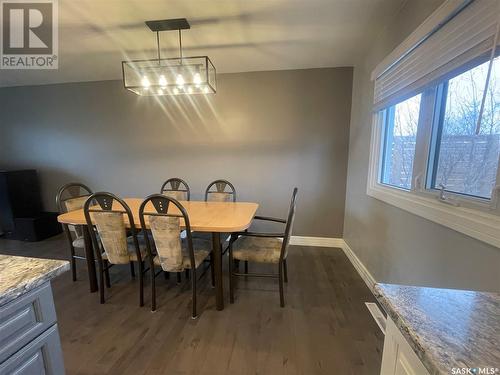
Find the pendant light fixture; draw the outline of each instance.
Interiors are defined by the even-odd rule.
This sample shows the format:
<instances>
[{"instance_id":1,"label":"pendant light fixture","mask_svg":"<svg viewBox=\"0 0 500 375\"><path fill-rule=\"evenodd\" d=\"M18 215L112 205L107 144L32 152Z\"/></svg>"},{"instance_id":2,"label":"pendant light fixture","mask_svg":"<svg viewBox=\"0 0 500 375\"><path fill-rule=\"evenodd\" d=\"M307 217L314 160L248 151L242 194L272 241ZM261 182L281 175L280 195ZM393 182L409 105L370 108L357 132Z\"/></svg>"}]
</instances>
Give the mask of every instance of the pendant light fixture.
<instances>
[{"instance_id":1,"label":"pendant light fixture","mask_svg":"<svg viewBox=\"0 0 500 375\"><path fill-rule=\"evenodd\" d=\"M186 18L159 20L145 22L152 32L156 32L157 50L157 58L149 60L134 60L122 62L122 68L124 87L138 95L148 96L204 94L216 93L216 70L208 56L184 57L182 49L182 30L191 28ZM179 57L171 58L162 58L160 51L160 38L159 33L163 31L178 31L179 41Z\"/></svg>"}]
</instances>

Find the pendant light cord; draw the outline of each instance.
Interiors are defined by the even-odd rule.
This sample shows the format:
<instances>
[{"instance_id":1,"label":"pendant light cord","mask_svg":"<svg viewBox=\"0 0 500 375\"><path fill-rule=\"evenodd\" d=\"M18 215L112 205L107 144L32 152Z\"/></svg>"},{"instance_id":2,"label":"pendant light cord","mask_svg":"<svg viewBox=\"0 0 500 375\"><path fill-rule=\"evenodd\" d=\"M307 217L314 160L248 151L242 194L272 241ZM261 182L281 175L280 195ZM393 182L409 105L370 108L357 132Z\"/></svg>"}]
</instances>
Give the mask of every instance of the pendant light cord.
<instances>
[{"instance_id":1,"label":"pendant light cord","mask_svg":"<svg viewBox=\"0 0 500 375\"><path fill-rule=\"evenodd\" d=\"M158 61L159 65L161 63L160 40L159 35L159 31L157 31L156 33L157 45L157 49ZM181 65L183 61L182 41L182 38L181 29L178 30L179 36L179 50Z\"/></svg>"},{"instance_id":2,"label":"pendant light cord","mask_svg":"<svg viewBox=\"0 0 500 375\"><path fill-rule=\"evenodd\" d=\"M183 57L182 46L182 38L181 29L178 30L179 34L179 49L181 64L182 64Z\"/></svg>"},{"instance_id":3,"label":"pendant light cord","mask_svg":"<svg viewBox=\"0 0 500 375\"><path fill-rule=\"evenodd\" d=\"M159 33L157 30L156 34L157 32L157 46L158 62L160 65L161 61L160 63L161 58L160 51L160 46Z\"/></svg>"}]
</instances>

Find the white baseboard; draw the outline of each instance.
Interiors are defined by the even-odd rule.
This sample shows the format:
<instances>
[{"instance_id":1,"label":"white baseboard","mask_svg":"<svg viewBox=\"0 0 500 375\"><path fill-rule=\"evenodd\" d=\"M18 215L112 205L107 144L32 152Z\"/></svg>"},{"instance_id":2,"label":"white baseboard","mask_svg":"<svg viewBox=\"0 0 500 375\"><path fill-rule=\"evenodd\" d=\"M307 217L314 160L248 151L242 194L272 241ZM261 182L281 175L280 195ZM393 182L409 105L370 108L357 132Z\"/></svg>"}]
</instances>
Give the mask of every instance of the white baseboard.
<instances>
[{"instance_id":1,"label":"white baseboard","mask_svg":"<svg viewBox=\"0 0 500 375\"><path fill-rule=\"evenodd\" d=\"M344 245L342 248L345 254L349 259L365 283L372 293L374 293L374 286L376 282L374 278L368 270L345 241L343 239Z\"/></svg>"},{"instance_id":2,"label":"white baseboard","mask_svg":"<svg viewBox=\"0 0 500 375\"><path fill-rule=\"evenodd\" d=\"M349 246L343 238L314 237L302 236L292 236L290 239L290 245L310 246L325 247L338 248L342 249L345 254L353 265L372 293L374 292L374 286L376 282L371 274Z\"/></svg>"},{"instance_id":3,"label":"white baseboard","mask_svg":"<svg viewBox=\"0 0 500 375\"><path fill-rule=\"evenodd\" d=\"M301 236L292 236L290 239L290 245L311 246L325 247L342 248L343 244L346 242L341 238L315 237Z\"/></svg>"}]
</instances>

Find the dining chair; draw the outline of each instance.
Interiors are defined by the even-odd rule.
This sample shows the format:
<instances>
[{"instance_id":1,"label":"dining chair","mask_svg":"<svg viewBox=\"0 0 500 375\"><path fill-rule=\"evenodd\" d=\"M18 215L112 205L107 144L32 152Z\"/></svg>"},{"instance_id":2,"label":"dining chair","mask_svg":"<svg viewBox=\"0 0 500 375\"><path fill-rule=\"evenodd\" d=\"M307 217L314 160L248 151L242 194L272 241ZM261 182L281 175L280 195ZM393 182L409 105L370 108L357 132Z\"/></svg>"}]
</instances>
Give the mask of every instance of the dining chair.
<instances>
[{"instance_id":1,"label":"dining chair","mask_svg":"<svg viewBox=\"0 0 500 375\"><path fill-rule=\"evenodd\" d=\"M226 180L222 179L218 179L210 183L207 187L205 193L205 201L228 202L236 202L236 191L232 183Z\"/></svg>"},{"instance_id":2,"label":"dining chair","mask_svg":"<svg viewBox=\"0 0 500 375\"><path fill-rule=\"evenodd\" d=\"M283 219L259 216L255 216L254 219L264 221L281 223L285 225L285 232L274 233L252 232L251 231L239 232L232 234L229 246L229 278L230 302L234 304L234 291L235 277L265 277L278 278L279 284L280 302L280 306L284 308L284 300L283 281L288 283L287 272L287 259L289 242L294 222L296 207L296 200L298 189L294 187L287 219ZM234 271L234 260L262 263L274 264L278 264L278 274L248 273L239 273L238 270Z\"/></svg>"},{"instance_id":3,"label":"dining chair","mask_svg":"<svg viewBox=\"0 0 500 375\"><path fill-rule=\"evenodd\" d=\"M92 190L84 184L74 182L63 185L59 190L56 196L56 205L60 214L81 209L88 197L92 194ZM62 224L68 243L70 252L70 263L73 282L77 280L76 260L86 260L85 256L76 254L75 249L84 249L85 245L83 236L82 227L73 225Z\"/></svg>"},{"instance_id":4,"label":"dining chair","mask_svg":"<svg viewBox=\"0 0 500 375\"><path fill-rule=\"evenodd\" d=\"M155 277L162 272L175 272L179 275L181 271L191 270L192 296L192 318L197 319L196 281L197 283L196 271L203 262L211 255L211 243L200 239L193 238L188 213L179 201L174 198L158 194L154 194L147 197L142 203L139 209L139 216L142 230L150 229L152 236L145 236L146 248L151 270L151 290L152 294L151 307L152 312L156 310L156 296ZM181 223L184 223L186 236L183 240L180 235L181 229ZM213 258L210 256L211 273L214 274ZM155 266L162 267L160 272L155 274Z\"/></svg>"},{"instance_id":5,"label":"dining chair","mask_svg":"<svg viewBox=\"0 0 500 375\"><path fill-rule=\"evenodd\" d=\"M170 178L164 182L159 192L164 195L175 199L179 201L190 201L190 189L188 184L183 180L179 178ZM181 281L181 275L179 272L177 275L177 282L180 283ZM185 231L181 231L181 237L185 238L186 234ZM186 273L186 277L189 277L189 272L187 269Z\"/></svg>"},{"instance_id":6,"label":"dining chair","mask_svg":"<svg viewBox=\"0 0 500 375\"><path fill-rule=\"evenodd\" d=\"M138 263L139 275L139 305L143 307L144 301L143 285L144 277L144 273L149 269L144 269L144 262L146 254L145 246L143 242L139 241L132 213L127 203L112 193L104 192L99 192L91 195L86 201L83 208L86 221L98 263L100 300L101 304L105 302L104 291L104 277L106 280L106 286L110 288L110 282L109 269L114 265L130 264L131 268L133 278L134 277L133 266L133 262ZM127 221L129 224L129 229L125 226Z\"/></svg>"},{"instance_id":7,"label":"dining chair","mask_svg":"<svg viewBox=\"0 0 500 375\"><path fill-rule=\"evenodd\" d=\"M223 179L217 179L219 180L212 181L207 187L205 191L205 202L236 202L236 190L233 184L227 180ZM225 254L228 249L228 241L225 239L229 236L221 234L223 241L221 241L221 251ZM196 232L195 237L204 239L211 242L211 233ZM246 269L248 266L246 263L245 265Z\"/></svg>"},{"instance_id":8,"label":"dining chair","mask_svg":"<svg viewBox=\"0 0 500 375\"><path fill-rule=\"evenodd\" d=\"M190 201L190 189L187 183L183 180L179 178L170 178L164 182L160 190L160 193L180 201Z\"/></svg>"}]
</instances>

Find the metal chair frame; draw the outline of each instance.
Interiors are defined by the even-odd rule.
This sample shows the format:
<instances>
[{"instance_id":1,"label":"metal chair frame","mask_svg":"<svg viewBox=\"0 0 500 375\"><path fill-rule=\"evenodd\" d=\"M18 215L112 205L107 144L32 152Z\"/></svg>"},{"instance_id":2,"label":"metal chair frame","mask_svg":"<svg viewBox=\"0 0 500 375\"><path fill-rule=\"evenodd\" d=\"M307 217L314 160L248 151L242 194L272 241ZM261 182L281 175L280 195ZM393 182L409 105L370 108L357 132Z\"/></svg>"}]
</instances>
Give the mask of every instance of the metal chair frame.
<instances>
[{"instance_id":1,"label":"metal chair frame","mask_svg":"<svg viewBox=\"0 0 500 375\"><path fill-rule=\"evenodd\" d=\"M191 228L189 217L187 212L180 202L173 198L159 194L154 194L145 198L139 209L139 215L141 226L145 233L148 229L146 222L146 216L154 216L177 217L184 220L186 235L187 247L189 255L192 275L191 274L192 297L192 318L197 319L197 300L196 293L197 287L196 266ZM151 307L152 312L156 310L156 294L155 279L162 271L155 273L154 268L154 256L156 255L153 251L154 247L150 240L149 236L145 235L147 255L149 259L151 271L151 290L152 294ZM173 204L181 212L178 214L168 213L170 204ZM150 201L156 212L145 212L146 206ZM212 253L210 253L210 262L212 276L214 273ZM179 282L180 272L177 272Z\"/></svg>"},{"instance_id":2,"label":"metal chair frame","mask_svg":"<svg viewBox=\"0 0 500 375\"><path fill-rule=\"evenodd\" d=\"M232 195L232 201L236 203L236 190L233 184L227 180L223 179L219 179L212 181L207 187L205 191L205 200L207 203L210 192L211 193L222 192L225 192ZM228 245L225 249L222 249L222 241L221 243L221 250L223 255L228 251L229 247ZM217 191L211 191L211 190L213 186L216 186ZM228 185L230 190L230 191L226 192L225 190ZM248 264L246 261L245 263L245 267L247 270L248 266Z\"/></svg>"},{"instance_id":3,"label":"metal chair frame","mask_svg":"<svg viewBox=\"0 0 500 375\"><path fill-rule=\"evenodd\" d=\"M110 212L121 213L127 217L130 225L128 232L132 237L137 259L139 270L139 305L144 306L144 275L149 269L144 269L144 265L141 253L134 221L133 216L129 207L122 199L111 193L107 192L98 192L91 195L84 204L84 213L91 239L96 255L99 273L99 282L100 302L102 305L105 301L104 290L104 277L107 288L111 287L110 282L109 270L113 265L107 260L103 260L101 250L104 246L100 246L91 216L91 212ZM135 277L133 261L130 261L131 276ZM113 202L116 202L122 207L119 209L113 209ZM91 208L96 207L95 202L100 209Z\"/></svg>"},{"instance_id":4,"label":"metal chair frame","mask_svg":"<svg viewBox=\"0 0 500 375\"><path fill-rule=\"evenodd\" d=\"M160 190L160 194L162 194L167 191L177 191L186 192L187 196L187 201L191 200L190 199L190 190L189 186L185 180L176 177L175 178L171 178L165 181L162 185ZM169 189L166 187L170 184L171 188ZM183 185L183 189L178 188Z\"/></svg>"},{"instance_id":5,"label":"metal chair frame","mask_svg":"<svg viewBox=\"0 0 500 375\"><path fill-rule=\"evenodd\" d=\"M79 198L84 196L93 194L92 190L87 186L81 183L76 182L72 182L64 185L60 188L56 196L56 205L60 215L67 212L64 202L69 199ZM86 260L85 256L76 255L75 248L73 245L73 240L70 229L68 224L62 224L65 235L67 239L70 250L70 264L72 276L72 280L75 282L77 280L76 265L76 260ZM64 199L65 193L69 192L73 188L78 188L88 193L89 194L83 194Z\"/></svg>"},{"instance_id":6,"label":"metal chair frame","mask_svg":"<svg viewBox=\"0 0 500 375\"><path fill-rule=\"evenodd\" d=\"M296 197L298 192L297 188L294 187L287 220L283 219L263 216L255 216L254 219L264 221L281 223L286 225L284 232L274 233L252 232L247 231L232 233L229 248L229 278L230 302L234 304L234 287L235 281L234 277L262 277L279 278L280 307L284 307L284 287L283 282L288 282L287 271L287 264L285 256L291 233L292 225L294 220L296 208ZM241 236L263 237L278 238L283 238L283 243L281 247L278 265L278 274L248 273L248 269L246 268L244 273L234 272L233 243Z\"/></svg>"},{"instance_id":7,"label":"metal chair frame","mask_svg":"<svg viewBox=\"0 0 500 375\"><path fill-rule=\"evenodd\" d=\"M187 192L186 193L187 197L187 201L190 201L190 190L189 186L186 181L180 178L175 177L169 179L164 182L160 190L160 194L164 194L164 192L173 191ZM178 272L177 277L177 282L180 283L181 281L181 276ZM189 278L189 270L186 270L186 278ZM170 184L171 188L171 189L165 188ZM178 189L181 185L185 188L182 189Z\"/></svg>"},{"instance_id":8,"label":"metal chair frame","mask_svg":"<svg viewBox=\"0 0 500 375\"><path fill-rule=\"evenodd\" d=\"M236 190L231 182L228 181L223 179L217 179L219 180L212 181L207 187L205 191L205 201L208 201L209 194L212 193L216 193L216 192L220 193L224 192L230 194L232 194L232 198L233 202L236 202ZM211 191L212 186L216 186L217 191ZM227 186L229 186L230 190L231 191L225 192L226 187Z\"/></svg>"}]
</instances>

